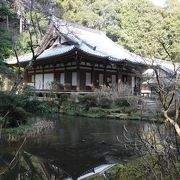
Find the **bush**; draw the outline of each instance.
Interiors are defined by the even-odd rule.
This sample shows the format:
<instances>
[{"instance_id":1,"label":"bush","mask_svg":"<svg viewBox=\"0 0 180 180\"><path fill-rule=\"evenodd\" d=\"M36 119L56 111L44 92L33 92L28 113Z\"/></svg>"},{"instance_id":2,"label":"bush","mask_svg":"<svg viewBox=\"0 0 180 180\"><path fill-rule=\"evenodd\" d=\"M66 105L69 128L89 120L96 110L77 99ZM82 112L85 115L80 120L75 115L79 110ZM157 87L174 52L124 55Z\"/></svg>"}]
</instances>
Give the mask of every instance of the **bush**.
<instances>
[{"instance_id":1,"label":"bush","mask_svg":"<svg viewBox=\"0 0 180 180\"><path fill-rule=\"evenodd\" d=\"M97 105L97 97L91 94L87 94L87 95L80 96L79 99L79 103L84 106L85 110L89 110L90 107L96 107Z\"/></svg>"},{"instance_id":2,"label":"bush","mask_svg":"<svg viewBox=\"0 0 180 180\"><path fill-rule=\"evenodd\" d=\"M3 115L9 110L14 108L13 107L17 106L18 102L18 100L16 96L17 95L11 95L7 93L3 92L0 92L0 115L4 116Z\"/></svg>"},{"instance_id":3,"label":"bush","mask_svg":"<svg viewBox=\"0 0 180 180\"><path fill-rule=\"evenodd\" d=\"M103 108L110 108L113 102L112 99L105 97L101 97L99 100L99 106Z\"/></svg>"},{"instance_id":4,"label":"bush","mask_svg":"<svg viewBox=\"0 0 180 180\"><path fill-rule=\"evenodd\" d=\"M31 113L35 113L40 111L41 108L40 107L42 103L42 102L39 101L35 99L33 99L28 101L27 101L24 107L24 109Z\"/></svg>"},{"instance_id":5,"label":"bush","mask_svg":"<svg viewBox=\"0 0 180 180\"><path fill-rule=\"evenodd\" d=\"M143 103L142 99L140 97L134 96L130 96L128 99L129 104L134 107L137 107L138 105Z\"/></svg>"},{"instance_id":6,"label":"bush","mask_svg":"<svg viewBox=\"0 0 180 180\"><path fill-rule=\"evenodd\" d=\"M64 101L61 106L60 111L62 113L68 114L71 115L77 115L81 114L82 109L81 109L80 105L75 102L71 101Z\"/></svg>"},{"instance_id":7,"label":"bush","mask_svg":"<svg viewBox=\"0 0 180 180\"><path fill-rule=\"evenodd\" d=\"M59 96L58 94L59 103L61 106L63 102L67 101L70 96L70 94L60 94Z\"/></svg>"},{"instance_id":8,"label":"bush","mask_svg":"<svg viewBox=\"0 0 180 180\"><path fill-rule=\"evenodd\" d=\"M115 105L118 107L130 107L130 104L127 99L123 98L119 98L115 99Z\"/></svg>"},{"instance_id":9,"label":"bush","mask_svg":"<svg viewBox=\"0 0 180 180\"><path fill-rule=\"evenodd\" d=\"M22 124L25 124L26 122L26 121L28 114L22 107L17 107L13 109L10 113L7 118L8 118L7 128L8 127L17 127Z\"/></svg>"}]
</instances>

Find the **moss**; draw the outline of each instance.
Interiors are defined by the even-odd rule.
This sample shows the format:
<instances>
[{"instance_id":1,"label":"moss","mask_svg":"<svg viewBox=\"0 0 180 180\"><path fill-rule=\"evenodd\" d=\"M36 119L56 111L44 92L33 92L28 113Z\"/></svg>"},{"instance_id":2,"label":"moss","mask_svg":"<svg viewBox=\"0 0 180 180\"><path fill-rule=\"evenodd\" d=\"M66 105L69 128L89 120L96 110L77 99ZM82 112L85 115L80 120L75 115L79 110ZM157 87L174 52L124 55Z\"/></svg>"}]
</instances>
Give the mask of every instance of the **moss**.
<instances>
[{"instance_id":1,"label":"moss","mask_svg":"<svg viewBox=\"0 0 180 180\"><path fill-rule=\"evenodd\" d=\"M60 112L65 114L74 115L80 115L83 110L83 109L81 105L75 102L71 101L65 101L63 102L62 103L62 104L60 108Z\"/></svg>"},{"instance_id":2,"label":"moss","mask_svg":"<svg viewBox=\"0 0 180 180\"><path fill-rule=\"evenodd\" d=\"M116 99L115 100L115 105L118 107L130 107L130 104L126 98L118 98Z\"/></svg>"},{"instance_id":3,"label":"moss","mask_svg":"<svg viewBox=\"0 0 180 180\"><path fill-rule=\"evenodd\" d=\"M33 122L28 121L28 123L15 128L4 128L2 131L2 140L10 142L17 142L25 138L26 137L33 137L37 136L45 130L49 128L53 127L53 122L49 121L31 121Z\"/></svg>"},{"instance_id":4,"label":"moss","mask_svg":"<svg viewBox=\"0 0 180 180\"><path fill-rule=\"evenodd\" d=\"M119 117L119 119L138 120L141 120L140 115L136 112L132 112L131 107L124 107L120 108L116 107L112 108L92 107L88 108L88 110L79 102L72 101L71 99L70 99L63 102L60 108L60 112L64 114L76 116L83 116L93 118L99 118L110 117L112 114L112 118L114 114L118 114L116 115L122 114L121 116L114 117L118 118ZM125 116L123 116L124 112L128 114ZM127 110L124 110L125 109Z\"/></svg>"},{"instance_id":5,"label":"moss","mask_svg":"<svg viewBox=\"0 0 180 180\"><path fill-rule=\"evenodd\" d=\"M95 180L104 180L104 178L101 174L101 177L100 175L98 176L90 179Z\"/></svg>"},{"instance_id":6,"label":"moss","mask_svg":"<svg viewBox=\"0 0 180 180\"><path fill-rule=\"evenodd\" d=\"M25 124L27 125L22 125L18 127L14 128L7 128L3 129L2 134L2 136L13 135L25 135L28 129L29 129L34 125L30 124Z\"/></svg>"},{"instance_id":7,"label":"moss","mask_svg":"<svg viewBox=\"0 0 180 180\"><path fill-rule=\"evenodd\" d=\"M97 97L93 94L86 94L88 95L79 96L78 100L79 98L79 103L83 106L86 111L90 109L92 107L96 107L97 105Z\"/></svg>"},{"instance_id":8,"label":"moss","mask_svg":"<svg viewBox=\"0 0 180 180\"><path fill-rule=\"evenodd\" d=\"M111 107L113 102L112 99L111 99L107 97L101 97L99 100L98 106L102 108L110 108Z\"/></svg>"},{"instance_id":9,"label":"moss","mask_svg":"<svg viewBox=\"0 0 180 180\"><path fill-rule=\"evenodd\" d=\"M159 157L161 157L161 161L157 156L151 156L145 155L147 156L137 158L137 159L129 161L128 163L124 164L119 164L106 171L107 175L109 176L111 180L118 180L116 179L123 180L136 180L143 179L141 180L150 179L155 179L154 175L152 171L153 170L158 178L161 179L162 177L161 178L162 173L164 173L164 179L169 180L170 178L171 180L173 176L175 180L179 178L179 171L180 165L179 167L177 163L170 163L172 162L176 162L171 159L168 159L168 157L166 155L163 159L160 155ZM168 161L169 169L165 174L165 172L162 172L162 167L167 170L166 164ZM159 162L160 160L161 165L160 167ZM176 165L176 169L175 170L174 165Z\"/></svg>"},{"instance_id":10,"label":"moss","mask_svg":"<svg viewBox=\"0 0 180 180\"><path fill-rule=\"evenodd\" d=\"M106 114L102 112L93 113L91 112L87 112L85 113L81 113L81 115L86 117L93 118L102 118L106 117Z\"/></svg>"},{"instance_id":11,"label":"moss","mask_svg":"<svg viewBox=\"0 0 180 180\"><path fill-rule=\"evenodd\" d=\"M13 178L14 179L19 179L19 173L26 174L26 179L33 179L31 178L38 180L43 180L47 179L46 176L44 169L42 168L41 161L38 157L31 155L33 154L29 154L26 152L21 152L18 160L14 167L9 171L1 176L1 180L9 180ZM32 175L33 173L33 177ZM14 154L13 155L14 157Z\"/></svg>"},{"instance_id":12,"label":"moss","mask_svg":"<svg viewBox=\"0 0 180 180\"><path fill-rule=\"evenodd\" d=\"M93 118L102 118L100 117L115 118L125 120L149 120L151 116L151 114L146 114L143 110L143 115L139 108L139 104L141 100L139 97L133 97L135 96L129 97L119 97L116 99L114 99L108 96L97 96L97 94L79 95L76 94L75 96L70 96L65 98L65 100L61 102L60 107L60 112L65 114L79 116L83 116Z\"/></svg>"}]
</instances>

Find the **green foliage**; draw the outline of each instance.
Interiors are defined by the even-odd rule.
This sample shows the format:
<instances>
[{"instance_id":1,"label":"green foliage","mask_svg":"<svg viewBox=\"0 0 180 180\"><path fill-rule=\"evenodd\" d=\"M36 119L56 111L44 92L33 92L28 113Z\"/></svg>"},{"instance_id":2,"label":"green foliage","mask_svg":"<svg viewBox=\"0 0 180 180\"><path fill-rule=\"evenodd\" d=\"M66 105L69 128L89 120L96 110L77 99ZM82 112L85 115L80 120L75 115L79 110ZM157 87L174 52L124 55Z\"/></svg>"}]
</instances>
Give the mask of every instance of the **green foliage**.
<instances>
[{"instance_id":1,"label":"green foliage","mask_svg":"<svg viewBox=\"0 0 180 180\"><path fill-rule=\"evenodd\" d=\"M9 94L4 92L0 92L0 111L1 115L5 114L8 110L13 108L17 103L15 96L16 95L9 95Z\"/></svg>"},{"instance_id":2,"label":"green foliage","mask_svg":"<svg viewBox=\"0 0 180 180\"><path fill-rule=\"evenodd\" d=\"M4 81L0 79L0 89L2 89L4 85Z\"/></svg>"},{"instance_id":3,"label":"green foliage","mask_svg":"<svg viewBox=\"0 0 180 180\"><path fill-rule=\"evenodd\" d=\"M0 75L2 75L2 76L11 78L15 76L15 71L14 73L13 69L9 68L4 62L0 60ZM3 82L3 77L2 80Z\"/></svg>"},{"instance_id":4,"label":"green foliage","mask_svg":"<svg viewBox=\"0 0 180 180\"><path fill-rule=\"evenodd\" d=\"M54 101L40 101L35 97L33 92L32 91L32 87L28 86L25 86L20 94L11 94L7 92L0 92L0 116L2 117L8 112L10 112L7 117L6 119L7 123L6 122L6 127L16 127L22 124L26 123L27 115L28 117L29 113L42 113L57 112L58 106L59 105L58 102Z\"/></svg>"},{"instance_id":5,"label":"green foliage","mask_svg":"<svg viewBox=\"0 0 180 180\"><path fill-rule=\"evenodd\" d=\"M16 127L23 123L25 123L27 116L27 114L25 110L20 106L21 104L21 102L18 96L16 95L12 95L4 92L0 92L0 116L4 116L7 112L10 112L7 117L6 119L7 119L6 127Z\"/></svg>"},{"instance_id":6,"label":"green foliage","mask_svg":"<svg viewBox=\"0 0 180 180\"><path fill-rule=\"evenodd\" d=\"M9 7L8 3L4 3L6 2L0 4L0 74L3 75L8 76L8 77L12 75L12 71L4 64L4 59L8 58L9 56L13 54L12 47L12 43L13 35L15 31L14 28L16 25L17 21L15 13L12 8Z\"/></svg>"},{"instance_id":7,"label":"green foliage","mask_svg":"<svg viewBox=\"0 0 180 180\"><path fill-rule=\"evenodd\" d=\"M100 118L107 117L105 116L110 113L109 112L108 110L110 109L104 109L100 107L92 107L88 110L89 111L83 114L83 115L87 117L94 118Z\"/></svg>"},{"instance_id":8,"label":"green foliage","mask_svg":"<svg viewBox=\"0 0 180 180\"><path fill-rule=\"evenodd\" d=\"M116 97L111 94L111 97L108 93L103 93L100 97L99 93L92 93L94 94L79 95L75 94L70 96L65 94L61 97L60 98L59 102L60 112L63 113L73 115L80 115L88 117L105 117L108 115L117 114L117 116L122 113L126 113L126 117L128 115L132 115L131 119L140 119L139 114L140 114L139 112L138 117L134 118L132 117L136 117L133 115L138 112L138 107L139 97L133 97L135 96L129 97ZM130 118L130 116L127 117Z\"/></svg>"},{"instance_id":9,"label":"green foliage","mask_svg":"<svg viewBox=\"0 0 180 180\"><path fill-rule=\"evenodd\" d=\"M167 49L174 61L178 59L178 54L176 54L180 52L179 46L180 40L180 33L179 29L180 25L179 22L180 11L178 10L175 11L175 6L168 6L168 8L162 8L154 5L150 2L145 0L137 0L133 1L127 0L122 5L121 12L122 14L121 19L121 23L122 29L120 32L120 36L119 43L121 44L130 50L140 55L147 57L154 57L164 59L171 59L167 55L163 46ZM175 5L180 7L180 3L178 1ZM173 2L169 0L170 4Z\"/></svg>"},{"instance_id":10,"label":"green foliage","mask_svg":"<svg viewBox=\"0 0 180 180\"><path fill-rule=\"evenodd\" d=\"M13 179L17 179L21 176L22 179L27 179L25 180L31 179L42 180L46 180L47 178L45 174L45 170L42 167L42 163L40 159L38 157L34 156L33 155L21 150L19 153L19 156L17 161L11 170L6 173L2 175L1 176L1 180L9 180L13 178ZM12 154L8 154L9 160L14 159L12 158L16 155L15 154L14 152L7 152ZM7 157L6 158L7 160Z\"/></svg>"},{"instance_id":11,"label":"green foliage","mask_svg":"<svg viewBox=\"0 0 180 180\"><path fill-rule=\"evenodd\" d=\"M89 0L84 0L66 1L60 0L61 4L64 9L64 18L71 21L80 23L81 24L87 26L91 28L94 28L106 31L109 36L114 40L116 41L116 36L119 25L120 16L118 15L120 11L120 5L118 0L114 0L110 1L106 0L97 0L93 1Z\"/></svg>"},{"instance_id":12,"label":"green foliage","mask_svg":"<svg viewBox=\"0 0 180 180\"><path fill-rule=\"evenodd\" d=\"M27 27L20 36L19 42L17 44L17 48L19 53L21 54L30 52L32 46L35 49L39 44L41 40L47 29L48 24L48 20L47 19L43 14L39 13L32 11L34 12L28 12L25 14L25 18L29 21L29 24L27 24Z\"/></svg>"},{"instance_id":13,"label":"green foliage","mask_svg":"<svg viewBox=\"0 0 180 180\"><path fill-rule=\"evenodd\" d=\"M106 32L109 37L114 41L118 43L133 52L144 57L152 57L169 60L172 59L179 62L180 52L180 20L180 2L176 0L171 0L167 1L167 7L162 7L156 6L147 0L133 0L135 1L128 0L124 1L112 0L113 1L105 0L83 0L67 1L59 0L59 1L64 9L64 18L71 21L84 25L88 27L98 29ZM167 48L170 58L165 51Z\"/></svg>"},{"instance_id":14,"label":"green foliage","mask_svg":"<svg viewBox=\"0 0 180 180\"><path fill-rule=\"evenodd\" d=\"M22 107L16 107L13 109L12 110L8 116L8 122L6 126L7 127L17 127L21 125L26 123L28 114Z\"/></svg>"},{"instance_id":15,"label":"green foliage","mask_svg":"<svg viewBox=\"0 0 180 180\"><path fill-rule=\"evenodd\" d=\"M166 7L162 7L156 6L147 0L133 0L135 1L128 0L124 1L114 0L111 1L107 0L67 0L69 1L60 0L50 1L40 0L34 4L34 8L31 14L30 9L24 6L25 10L23 11L25 18L26 26L21 36L17 47L20 53L30 52L30 37L29 32L31 32L32 38L32 43L33 47L37 47L47 28L48 22L48 18L52 13L60 17L62 16L62 9L63 7L64 19L84 25L88 27L104 31L106 32L108 37L133 52L145 57L153 57L163 59L179 61L180 53L180 20L179 22L180 14L180 2L176 0L169 0ZM0 54L3 58L8 56L12 53L11 48L11 39L10 31L2 31L0 26L0 37L3 37L0 43L0 51L4 52ZM0 12L1 18L5 23L7 14L10 19L15 18L13 10L6 4L0 7L1 11ZM169 55L168 56L164 49L168 50ZM26 5L28 5L29 1L25 1ZM31 18L34 20L32 24ZM15 24L16 20L13 21Z\"/></svg>"},{"instance_id":16,"label":"green foliage","mask_svg":"<svg viewBox=\"0 0 180 180\"><path fill-rule=\"evenodd\" d=\"M0 4L0 17L1 21L6 20L6 19L8 15L9 19L13 19L16 18L16 15L13 9L10 7L9 6L7 2L5 3L6 2Z\"/></svg>"},{"instance_id":17,"label":"green foliage","mask_svg":"<svg viewBox=\"0 0 180 180\"><path fill-rule=\"evenodd\" d=\"M67 99L71 96L68 94L61 94L59 98L60 103L61 103L65 101L67 101Z\"/></svg>"},{"instance_id":18,"label":"green foliage","mask_svg":"<svg viewBox=\"0 0 180 180\"><path fill-rule=\"evenodd\" d=\"M130 103L128 102L127 98L119 98L115 99L115 105L118 107L130 107Z\"/></svg>"},{"instance_id":19,"label":"green foliage","mask_svg":"<svg viewBox=\"0 0 180 180\"><path fill-rule=\"evenodd\" d=\"M112 99L105 97L101 97L99 100L98 105L103 108L110 108L111 107L113 102Z\"/></svg>"},{"instance_id":20,"label":"green foliage","mask_svg":"<svg viewBox=\"0 0 180 180\"><path fill-rule=\"evenodd\" d=\"M117 179L125 180L144 179L153 179L157 178L160 179L164 179L168 180L173 178L174 179L178 179L179 175L179 167L177 163L176 165L177 161L174 165L174 161L172 157L164 156L157 157L156 155L152 156L146 156L138 158L135 160L131 161L126 164L119 166L116 167L116 173L117 171L119 175L119 179L117 176ZM168 169L167 167L168 165Z\"/></svg>"},{"instance_id":21,"label":"green foliage","mask_svg":"<svg viewBox=\"0 0 180 180\"><path fill-rule=\"evenodd\" d=\"M91 94L87 94L87 95L80 96L79 99L79 103L84 107L86 111L89 110L90 106L91 107L97 106L97 97L95 95Z\"/></svg>"},{"instance_id":22,"label":"green foliage","mask_svg":"<svg viewBox=\"0 0 180 180\"><path fill-rule=\"evenodd\" d=\"M82 111L82 109L80 105L73 101L69 100L68 101L64 101L61 105L60 112L63 113L70 115L80 115Z\"/></svg>"},{"instance_id":23,"label":"green foliage","mask_svg":"<svg viewBox=\"0 0 180 180\"><path fill-rule=\"evenodd\" d=\"M1 60L8 57L11 53L12 55L12 34L11 32L6 30L7 29L0 28L0 41L1 39L0 44L0 60Z\"/></svg>"}]
</instances>

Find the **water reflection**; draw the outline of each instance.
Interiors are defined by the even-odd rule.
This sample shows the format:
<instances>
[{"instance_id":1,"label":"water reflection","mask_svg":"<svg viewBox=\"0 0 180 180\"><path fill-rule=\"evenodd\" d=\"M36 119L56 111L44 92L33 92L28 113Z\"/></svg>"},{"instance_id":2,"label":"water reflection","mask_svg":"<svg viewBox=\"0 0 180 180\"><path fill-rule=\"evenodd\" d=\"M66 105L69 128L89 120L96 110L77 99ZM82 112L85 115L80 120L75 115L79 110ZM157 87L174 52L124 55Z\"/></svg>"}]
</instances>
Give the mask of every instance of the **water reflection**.
<instances>
[{"instance_id":1,"label":"water reflection","mask_svg":"<svg viewBox=\"0 0 180 180\"><path fill-rule=\"evenodd\" d=\"M133 136L135 136L136 132L140 132L146 125L146 123L138 122L126 121L122 121L102 119L91 119L79 117L59 116L55 116L37 117L32 118L38 120L43 118L48 120L50 119L56 122L55 128L47 131L45 134L39 136L38 138L29 140L28 141L24 149L27 152L33 155L39 159L43 162L43 166L46 170L47 174L51 174L51 176L55 176L57 179L56 168L59 173L63 176L59 179L63 179L65 175L76 179L83 174L88 170L99 166L103 164L114 163L128 159L134 155L132 151L125 149L123 145L117 141L117 136L119 140L123 140L123 136L124 125ZM1 145L1 148L8 148L6 147Z\"/></svg>"}]
</instances>

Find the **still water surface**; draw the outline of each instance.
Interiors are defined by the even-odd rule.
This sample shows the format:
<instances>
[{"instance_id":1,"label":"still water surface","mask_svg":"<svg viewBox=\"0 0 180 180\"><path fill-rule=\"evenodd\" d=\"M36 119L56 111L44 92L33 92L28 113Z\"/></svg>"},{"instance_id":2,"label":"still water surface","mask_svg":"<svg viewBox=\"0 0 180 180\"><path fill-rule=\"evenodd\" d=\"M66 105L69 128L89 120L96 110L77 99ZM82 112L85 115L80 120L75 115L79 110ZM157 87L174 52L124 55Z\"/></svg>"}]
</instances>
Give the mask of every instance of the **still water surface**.
<instances>
[{"instance_id":1,"label":"still water surface","mask_svg":"<svg viewBox=\"0 0 180 180\"><path fill-rule=\"evenodd\" d=\"M31 154L36 156L44 161L65 172L74 179L76 179L85 172L103 164L122 162L126 161L134 156L134 153L124 147L123 141L124 137L123 133L125 127L132 136L135 136L136 132L141 133L142 131L148 124L143 122L127 121L112 120L104 119L92 119L80 117L67 116L57 115L41 117L32 117L32 119L51 120L55 121L55 128L48 130L44 133L36 138L28 140L27 144L25 146L25 151ZM8 147L3 147L1 144L0 148L5 150ZM122 143L118 142L122 140Z\"/></svg>"}]
</instances>

